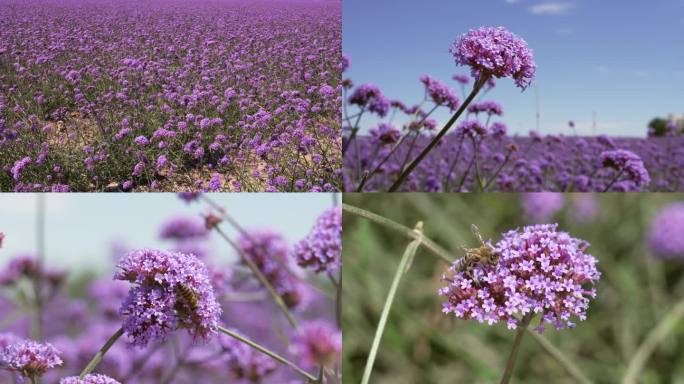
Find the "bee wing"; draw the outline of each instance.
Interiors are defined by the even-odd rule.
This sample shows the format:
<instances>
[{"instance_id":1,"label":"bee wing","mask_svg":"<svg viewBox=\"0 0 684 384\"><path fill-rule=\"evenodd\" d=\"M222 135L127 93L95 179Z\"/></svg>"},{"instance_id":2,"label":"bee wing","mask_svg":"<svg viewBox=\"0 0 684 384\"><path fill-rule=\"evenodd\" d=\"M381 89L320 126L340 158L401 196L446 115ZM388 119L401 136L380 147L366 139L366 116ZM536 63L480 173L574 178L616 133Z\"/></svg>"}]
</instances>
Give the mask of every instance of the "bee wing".
<instances>
[{"instance_id":1,"label":"bee wing","mask_svg":"<svg viewBox=\"0 0 684 384\"><path fill-rule=\"evenodd\" d=\"M471 224L470 228L471 232L478 240L481 244L485 244L483 238L479 229L475 224Z\"/></svg>"}]
</instances>

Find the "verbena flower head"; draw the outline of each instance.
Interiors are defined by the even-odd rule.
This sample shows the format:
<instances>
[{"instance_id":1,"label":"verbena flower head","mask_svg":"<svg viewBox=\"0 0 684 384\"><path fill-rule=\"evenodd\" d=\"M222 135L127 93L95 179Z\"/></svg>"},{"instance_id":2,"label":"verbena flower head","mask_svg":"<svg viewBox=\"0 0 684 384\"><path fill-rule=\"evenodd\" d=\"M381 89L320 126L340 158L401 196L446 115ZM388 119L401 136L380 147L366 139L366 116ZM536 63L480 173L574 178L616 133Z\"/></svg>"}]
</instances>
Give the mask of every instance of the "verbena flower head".
<instances>
[{"instance_id":1,"label":"verbena flower head","mask_svg":"<svg viewBox=\"0 0 684 384\"><path fill-rule=\"evenodd\" d=\"M544 329L544 323L551 324L560 329L575 326L571 318L585 319L590 297L595 297L596 292L593 286L600 278L600 273L596 268L597 259L586 253L587 242L571 237L567 232L558 232L556 224L525 226L522 230L515 230L504 233L501 240L493 247L499 256L498 264L492 266L479 264L474 265L471 271L462 271L460 267L461 260L456 261L450 270L452 275L442 277L447 284L438 293L448 299L443 305L443 313L452 313L461 319L472 319L490 324L505 322L509 329L515 329L524 316L541 315L540 323L536 330L541 333Z\"/></svg>"},{"instance_id":2,"label":"verbena flower head","mask_svg":"<svg viewBox=\"0 0 684 384\"><path fill-rule=\"evenodd\" d=\"M599 158L601 166L614 169L625 176L628 180L633 182L638 188L642 188L650 183L650 177L648 172L645 167L641 158L633 152L626 150L619 149L617 150L611 150L602 152Z\"/></svg>"},{"instance_id":3,"label":"verbena flower head","mask_svg":"<svg viewBox=\"0 0 684 384\"><path fill-rule=\"evenodd\" d=\"M471 78L467 75L457 74L452 76L452 79L462 85L466 85L469 83L470 79Z\"/></svg>"},{"instance_id":4,"label":"verbena flower head","mask_svg":"<svg viewBox=\"0 0 684 384\"><path fill-rule=\"evenodd\" d=\"M178 217L167 220L167 222L163 224L159 234L161 238L166 239L185 240L195 238L202 238L208 236L208 231L203 220L201 218L189 217Z\"/></svg>"},{"instance_id":5,"label":"verbena flower head","mask_svg":"<svg viewBox=\"0 0 684 384\"><path fill-rule=\"evenodd\" d=\"M59 384L121 384L120 382L108 376L100 374L87 374L82 380L77 376L68 377L60 380Z\"/></svg>"},{"instance_id":6,"label":"verbena flower head","mask_svg":"<svg viewBox=\"0 0 684 384\"><path fill-rule=\"evenodd\" d=\"M306 268L310 268L317 272L331 272L337 270L341 266L342 260L342 209L339 207L334 207L327 210L318 217L314 226L308 235L294 246L294 254L299 265Z\"/></svg>"},{"instance_id":7,"label":"verbena flower head","mask_svg":"<svg viewBox=\"0 0 684 384\"><path fill-rule=\"evenodd\" d=\"M389 124L384 123L380 123L378 127L370 129L370 134L372 138L381 144L392 144L396 142L400 139L401 133L398 129L393 126Z\"/></svg>"},{"instance_id":8,"label":"verbena flower head","mask_svg":"<svg viewBox=\"0 0 684 384\"><path fill-rule=\"evenodd\" d=\"M296 307L302 303L303 295L298 279L291 271L292 261L290 257L291 250L286 240L278 233L267 230L257 230L243 234L239 237L237 242L240 249L246 257L250 258L256 265L276 291L290 308Z\"/></svg>"},{"instance_id":9,"label":"verbena flower head","mask_svg":"<svg viewBox=\"0 0 684 384\"><path fill-rule=\"evenodd\" d=\"M544 192L540 192L536 193L525 193L521 195L521 203L524 217L531 222L547 222L558 212L563 208L565 201L564 195L560 193Z\"/></svg>"},{"instance_id":10,"label":"verbena flower head","mask_svg":"<svg viewBox=\"0 0 684 384\"><path fill-rule=\"evenodd\" d=\"M270 357L235 339L222 333L219 337L220 344L224 351L223 355L226 361L228 369L232 378L236 380L245 380L249 382L261 382L278 368L278 364Z\"/></svg>"},{"instance_id":11,"label":"verbena flower head","mask_svg":"<svg viewBox=\"0 0 684 384\"><path fill-rule=\"evenodd\" d=\"M435 104L439 105L445 105L452 110L456 110L459 106L460 103L455 91L444 84L428 75L421 76L420 80L425 86L426 92Z\"/></svg>"},{"instance_id":12,"label":"verbena flower head","mask_svg":"<svg viewBox=\"0 0 684 384\"><path fill-rule=\"evenodd\" d=\"M684 236L681 235L684 233L684 202L675 202L667 206L660 211L653 220L650 227L648 235L648 241L649 247L655 256L666 258L675 258L680 259L684 258Z\"/></svg>"},{"instance_id":13,"label":"verbena flower head","mask_svg":"<svg viewBox=\"0 0 684 384\"><path fill-rule=\"evenodd\" d=\"M124 318L123 328L126 334L131 338L134 345L144 347L151 341L165 339L170 332L180 328L186 329L195 337L200 336L205 338L216 332L221 309L215 298L206 266L195 256L176 252L145 249L131 251L119 262L114 279L128 281L134 284L119 311Z\"/></svg>"},{"instance_id":14,"label":"verbena flower head","mask_svg":"<svg viewBox=\"0 0 684 384\"><path fill-rule=\"evenodd\" d=\"M477 29L473 29L462 35L454 42L450 50L457 64L470 66L472 76L478 79L491 76L496 78L511 77L515 80L516 85L524 90L529 86L535 77L536 67L532 51L524 40L502 27L482 27Z\"/></svg>"},{"instance_id":15,"label":"verbena flower head","mask_svg":"<svg viewBox=\"0 0 684 384\"><path fill-rule=\"evenodd\" d=\"M477 114L480 113L486 113L490 115L495 115L500 116L503 114L503 110L502 106L498 103L494 101L484 101L480 102L471 104L468 108L468 112Z\"/></svg>"},{"instance_id":16,"label":"verbena flower head","mask_svg":"<svg viewBox=\"0 0 684 384\"><path fill-rule=\"evenodd\" d=\"M195 201L199 199L201 195L201 193L197 192L178 192L177 195L179 198L187 203L190 203Z\"/></svg>"},{"instance_id":17,"label":"verbena flower head","mask_svg":"<svg viewBox=\"0 0 684 384\"><path fill-rule=\"evenodd\" d=\"M49 343L41 343L30 340L23 340L10 344L0 350L0 367L18 373L27 378L36 378L41 376L49 369L62 365L63 361L59 356L59 351Z\"/></svg>"},{"instance_id":18,"label":"verbena flower head","mask_svg":"<svg viewBox=\"0 0 684 384\"><path fill-rule=\"evenodd\" d=\"M457 128L457 133L465 137L475 138L480 137L484 137L488 132L487 128L483 124L477 120L464 120Z\"/></svg>"},{"instance_id":19,"label":"verbena flower head","mask_svg":"<svg viewBox=\"0 0 684 384\"><path fill-rule=\"evenodd\" d=\"M292 352L300 358L303 364L310 367L317 366L332 367L338 362L339 356L342 350L342 333L334 326L328 322L323 320L314 320L302 324L293 337L291 348Z\"/></svg>"}]
</instances>

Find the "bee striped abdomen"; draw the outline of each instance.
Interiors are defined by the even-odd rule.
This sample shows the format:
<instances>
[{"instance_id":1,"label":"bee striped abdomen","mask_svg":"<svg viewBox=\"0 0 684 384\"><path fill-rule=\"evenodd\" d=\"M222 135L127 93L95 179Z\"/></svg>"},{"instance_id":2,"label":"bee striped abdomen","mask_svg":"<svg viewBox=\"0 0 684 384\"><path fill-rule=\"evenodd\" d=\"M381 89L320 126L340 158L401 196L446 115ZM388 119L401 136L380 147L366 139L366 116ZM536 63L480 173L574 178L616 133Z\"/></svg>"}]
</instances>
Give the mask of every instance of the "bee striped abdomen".
<instances>
[{"instance_id":1,"label":"bee striped abdomen","mask_svg":"<svg viewBox=\"0 0 684 384\"><path fill-rule=\"evenodd\" d=\"M192 289L187 286L183 284L177 284L175 288L176 294L179 300L183 303L187 305L189 309L194 310L198 308L199 304L199 300L196 293Z\"/></svg>"}]
</instances>

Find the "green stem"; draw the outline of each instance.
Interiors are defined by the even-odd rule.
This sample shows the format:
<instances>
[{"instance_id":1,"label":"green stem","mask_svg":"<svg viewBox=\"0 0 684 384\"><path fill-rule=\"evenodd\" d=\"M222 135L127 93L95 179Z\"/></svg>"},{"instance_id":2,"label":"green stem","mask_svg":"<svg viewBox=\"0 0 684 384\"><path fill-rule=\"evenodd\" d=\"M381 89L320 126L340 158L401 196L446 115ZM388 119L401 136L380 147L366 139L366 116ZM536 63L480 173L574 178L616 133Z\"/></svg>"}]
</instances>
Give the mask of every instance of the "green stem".
<instances>
[{"instance_id":1,"label":"green stem","mask_svg":"<svg viewBox=\"0 0 684 384\"><path fill-rule=\"evenodd\" d=\"M102 360L104 356L111 347L123 334L123 328L119 328L107 341L99 351L95 355L92 359L79 375L79 378L82 379L88 374L92 372Z\"/></svg>"},{"instance_id":2,"label":"green stem","mask_svg":"<svg viewBox=\"0 0 684 384\"><path fill-rule=\"evenodd\" d=\"M393 184L388 191L393 192L397 190L402 185L406 179L412 172L424 159L432 150L437 145L441 139L449 130L458 119L472 101L488 79L488 76L482 76L475 84L472 91L468 97L453 116L450 119L440 131L416 158L408 166L405 170L403 170L397 179Z\"/></svg>"},{"instance_id":3,"label":"green stem","mask_svg":"<svg viewBox=\"0 0 684 384\"><path fill-rule=\"evenodd\" d=\"M627 369L622 381L623 384L636 384L645 365L651 355L659 344L665 340L681 321L681 318L684 317L684 300L681 300L666 314L658 324L647 336L640 346L630 361Z\"/></svg>"},{"instance_id":4,"label":"green stem","mask_svg":"<svg viewBox=\"0 0 684 384\"><path fill-rule=\"evenodd\" d=\"M425 237L421 234L418 234L413 230L405 226L384 217L358 207L343 203L342 206L344 211L364 218L374 222L394 231L401 233L410 238L415 239L421 239L423 246L448 264L452 264L454 260L449 252L430 239Z\"/></svg>"},{"instance_id":5,"label":"green stem","mask_svg":"<svg viewBox=\"0 0 684 384\"><path fill-rule=\"evenodd\" d=\"M380 342L388 317L401 277L406 273L417 250L423 241L421 228L423 223L419 223L414 230L418 238L410 243L407 247L402 257L396 272L391 286L387 296L375 334L370 352L366 363L362 380L362 384L368 384L373 367L377 354Z\"/></svg>"},{"instance_id":6,"label":"green stem","mask_svg":"<svg viewBox=\"0 0 684 384\"><path fill-rule=\"evenodd\" d=\"M592 381L587 378L568 358L564 356L562 352L541 335L528 329L527 332L539 343L541 347L563 367L566 371L571 376L579 383L584 384L592 384Z\"/></svg>"},{"instance_id":7,"label":"green stem","mask_svg":"<svg viewBox=\"0 0 684 384\"><path fill-rule=\"evenodd\" d=\"M509 356L503 376L499 384L508 384L512 377L514 368L522 340L528 326L532 319L532 315L526 315L521 321L521 323L518 327L516 335L511 352Z\"/></svg>"},{"instance_id":8,"label":"green stem","mask_svg":"<svg viewBox=\"0 0 684 384\"><path fill-rule=\"evenodd\" d=\"M219 235L231 245L240 256L254 275L255 275L260 282L267 290L277 305L284 314L288 321L295 329L298 328L298 323L292 315L282 298L253 261L242 251L238 245L234 242L220 229L219 225L215 225L214 228Z\"/></svg>"},{"instance_id":9,"label":"green stem","mask_svg":"<svg viewBox=\"0 0 684 384\"><path fill-rule=\"evenodd\" d=\"M245 344L270 357L276 361L289 367L293 369L298 373L306 378L310 382L316 382L317 378L300 368L295 364L291 362L283 357L268 349L244 337L237 333L223 327L219 326L217 330Z\"/></svg>"}]
</instances>

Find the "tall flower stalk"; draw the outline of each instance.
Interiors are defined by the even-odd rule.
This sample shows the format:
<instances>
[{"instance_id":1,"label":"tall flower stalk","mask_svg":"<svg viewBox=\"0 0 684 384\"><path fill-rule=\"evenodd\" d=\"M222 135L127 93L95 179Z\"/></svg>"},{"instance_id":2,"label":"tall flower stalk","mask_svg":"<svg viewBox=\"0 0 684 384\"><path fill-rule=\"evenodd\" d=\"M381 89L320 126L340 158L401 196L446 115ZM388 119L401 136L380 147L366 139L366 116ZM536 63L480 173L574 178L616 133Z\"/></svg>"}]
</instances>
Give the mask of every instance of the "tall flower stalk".
<instances>
[{"instance_id":1,"label":"tall flower stalk","mask_svg":"<svg viewBox=\"0 0 684 384\"><path fill-rule=\"evenodd\" d=\"M454 313L458 317L493 324L501 320L506 322L509 329L517 329L515 339L500 383L508 383L512 377L519 350L525 333L530 332L548 354L558 362L577 381L584 384L591 383L571 361L539 334L544 328L543 323L552 324L558 329L575 326L569 319L574 315L583 321L589 299L583 296L593 296L596 291L582 287L598 280L600 274L595 267L596 259L584 252L588 244L563 232L556 232L556 225L527 226L522 232L510 231L504 234L503 239L494 246L483 241L480 246L490 248L499 259L496 265L483 266L476 263L471 270L461 268L466 258L454 261L448 256L444 257L439 246L426 247L434 255L450 263L455 276L444 278L449 284L438 292L450 298L444 303L443 312ZM399 281L410 265L412 257L408 251L415 253L413 246L433 244L431 240L419 232L376 214L348 204L343 204L344 211L375 223L414 239L403 255L389 291L366 365L362 383L368 383L382 335ZM552 299L547 298L539 286L540 276L535 276L535 272L542 275L549 274L549 284L562 284L565 288ZM527 292L527 299L518 294L506 299L499 291L499 297L491 297L489 293L504 287L512 287L513 281L517 284L532 284L532 290L515 289L509 292ZM541 315L540 322L533 333L528 328L536 313ZM558 301L563 302L561 306L554 305ZM520 273L518 279L512 278Z\"/></svg>"},{"instance_id":2,"label":"tall flower stalk","mask_svg":"<svg viewBox=\"0 0 684 384\"><path fill-rule=\"evenodd\" d=\"M389 189L390 192L397 191L415 169L428 155L468 107L487 82L494 78L510 77L514 79L517 86L524 90L530 85L534 77L536 70L532 51L528 47L525 41L502 27L494 28L483 28L468 31L457 39L450 50L457 65L466 65L470 67L472 75L476 79L472 91L460 107L439 132L412 162L405 169L401 169L398 177Z\"/></svg>"},{"instance_id":3,"label":"tall flower stalk","mask_svg":"<svg viewBox=\"0 0 684 384\"><path fill-rule=\"evenodd\" d=\"M366 363L362 379L362 384L368 384L370 378L381 340L391 307L401 279L403 275L407 273L416 252L422 241L422 222L419 222L414 229L419 238L413 241L409 244L404 252L396 272L385 301L372 344Z\"/></svg>"}]
</instances>

